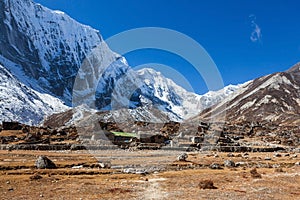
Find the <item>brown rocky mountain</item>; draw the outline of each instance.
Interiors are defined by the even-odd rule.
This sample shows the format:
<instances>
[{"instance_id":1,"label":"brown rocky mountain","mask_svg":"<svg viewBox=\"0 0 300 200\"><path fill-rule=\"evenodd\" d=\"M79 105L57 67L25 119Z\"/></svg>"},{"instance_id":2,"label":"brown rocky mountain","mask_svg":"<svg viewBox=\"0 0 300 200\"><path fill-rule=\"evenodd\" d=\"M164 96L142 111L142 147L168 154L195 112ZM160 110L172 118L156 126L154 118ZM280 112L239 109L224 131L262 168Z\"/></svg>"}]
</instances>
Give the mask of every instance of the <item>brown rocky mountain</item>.
<instances>
[{"instance_id":1,"label":"brown rocky mountain","mask_svg":"<svg viewBox=\"0 0 300 200\"><path fill-rule=\"evenodd\" d=\"M214 119L214 121L227 119L226 121L234 122L249 121L262 121L285 125L300 125L300 63L298 63L288 70L284 72L279 72L258 78L250 82L239 90L239 91L228 97L220 103L205 110L199 115L192 119L201 119L210 120Z\"/></svg>"}]
</instances>

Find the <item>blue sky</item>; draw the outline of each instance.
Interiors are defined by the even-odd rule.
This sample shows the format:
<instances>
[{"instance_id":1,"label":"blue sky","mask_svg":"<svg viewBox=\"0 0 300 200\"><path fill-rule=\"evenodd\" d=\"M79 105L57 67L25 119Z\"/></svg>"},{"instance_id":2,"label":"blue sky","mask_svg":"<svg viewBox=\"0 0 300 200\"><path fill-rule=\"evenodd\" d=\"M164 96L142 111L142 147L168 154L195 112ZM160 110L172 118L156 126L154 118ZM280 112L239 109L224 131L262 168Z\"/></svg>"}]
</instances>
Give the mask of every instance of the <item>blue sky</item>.
<instances>
[{"instance_id":1,"label":"blue sky","mask_svg":"<svg viewBox=\"0 0 300 200\"><path fill-rule=\"evenodd\" d=\"M52 9L63 11L78 21L99 30L105 39L125 30L142 27L162 27L172 29L183 33L193 38L203 46L215 62L222 76L225 85L241 83L267 74L286 70L294 64L300 61L300 1L294 0L254 0L250 1L244 0L212 1L192 0L125 0L111 0L107 1L91 0L34 0L43 5ZM164 51L147 49L136 51L124 55L132 67L149 63L158 63L169 66L184 76L196 93L204 93L207 89L202 79L188 62L178 56ZM166 77L171 75L165 72Z\"/></svg>"}]
</instances>

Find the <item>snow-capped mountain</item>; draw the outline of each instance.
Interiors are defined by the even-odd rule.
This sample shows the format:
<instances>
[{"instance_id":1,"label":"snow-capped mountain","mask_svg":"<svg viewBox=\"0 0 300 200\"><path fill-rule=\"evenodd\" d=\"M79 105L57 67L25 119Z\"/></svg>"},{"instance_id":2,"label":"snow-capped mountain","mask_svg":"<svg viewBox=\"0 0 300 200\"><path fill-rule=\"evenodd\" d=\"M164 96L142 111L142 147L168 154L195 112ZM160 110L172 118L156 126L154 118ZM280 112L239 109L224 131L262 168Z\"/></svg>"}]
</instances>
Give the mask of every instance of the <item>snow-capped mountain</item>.
<instances>
[{"instance_id":1,"label":"snow-capped mountain","mask_svg":"<svg viewBox=\"0 0 300 200\"><path fill-rule=\"evenodd\" d=\"M222 91L209 93L202 96L189 92L177 85L172 81L162 76L159 72L149 69L135 71L130 68L125 58L110 50L97 30L77 22L61 11L54 11L37 4L30 0L2 0L0 4L0 62L7 70L16 82L20 82L18 90L22 90L24 86L36 94L47 94L59 98L68 106L79 106L84 103L94 109L105 110L116 110L123 109L123 112L130 112L134 118L148 112L147 117L151 116L151 112L161 111L162 115L167 114L170 119L178 121L194 115L206 108L220 101L239 87L231 86ZM58 102L57 98L36 99L47 105L51 101ZM62 106L60 101L59 107L42 111L40 115L51 113ZM9 119L20 120L21 116L18 111L13 113ZM35 108L28 106L26 112L35 112ZM11 98L13 94L6 91L3 96ZM31 123L36 123L42 117L38 117ZM143 109L135 113L134 109Z\"/></svg>"},{"instance_id":2,"label":"snow-capped mountain","mask_svg":"<svg viewBox=\"0 0 300 200\"><path fill-rule=\"evenodd\" d=\"M225 98L230 95L244 85L229 85L218 91L211 91L203 95L199 95L191 92L186 91L185 89L179 86L170 79L164 77L161 73L149 68L145 68L138 71L139 76L143 81L145 85L141 89L141 93L146 97L150 98L154 102L160 105L160 110L164 110L176 114L179 119L187 119L198 114L203 110L221 101ZM145 99L144 102L148 102Z\"/></svg>"},{"instance_id":3,"label":"snow-capped mountain","mask_svg":"<svg viewBox=\"0 0 300 200\"><path fill-rule=\"evenodd\" d=\"M136 72L129 69L126 78L112 79L117 81L114 91L103 93L106 94L111 94L108 101L114 101L109 105L113 105L114 108L118 107L118 109L108 109L100 112L87 105L80 105L70 110L49 116L44 122L45 125L53 127L68 126L72 125L81 126L90 126L97 125L99 121L110 122L118 122L122 123L130 121L144 121L158 123L163 123L171 121L178 121L197 114L202 110L211 106L221 101L228 96L232 95L246 84L237 85L237 86L230 85L218 91L212 91L202 95L198 95L187 91L173 82L172 80L164 77L161 73L149 68L144 68ZM132 93L136 93L136 99L128 98ZM130 105L127 107L135 107L133 108L125 108L124 105ZM123 89L126 82L126 90ZM138 102L141 104L136 108ZM116 77L115 75L110 77ZM136 86L138 88L136 92Z\"/></svg>"},{"instance_id":4,"label":"snow-capped mountain","mask_svg":"<svg viewBox=\"0 0 300 200\"><path fill-rule=\"evenodd\" d=\"M158 108L160 109L174 114L176 116L170 116L170 118L176 119L183 119L187 117L192 116L197 114L201 106L198 104L201 96L191 92L187 91L173 82L172 80L165 77L160 73L150 68L145 68L137 71L139 79L143 80L144 85L140 89L141 93L143 94L142 101L144 104L148 104L147 99L151 99L152 103L159 105Z\"/></svg>"},{"instance_id":5,"label":"snow-capped mountain","mask_svg":"<svg viewBox=\"0 0 300 200\"><path fill-rule=\"evenodd\" d=\"M229 121L262 121L293 125L300 124L300 65L299 63L286 71L267 75L250 82L246 85L233 95L225 99L220 103L204 111L200 114L200 118L204 118L208 119L212 117L224 116L226 113L226 119ZM225 109L219 109L223 107Z\"/></svg>"},{"instance_id":6,"label":"snow-capped mountain","mask_svg":"<svg viewBox=\"0 0 300 200\"><path fill-rule=\"evenodd\" d=\"M18 75L21 70L28 78L18 77L23 82L30 87L38 91L42 90L61 98L70 105L71 100L73 81L82 62L88 53L102 41L99 31L95 30L90 27L80 24L62 12L57 11L53 11L33 2L30 0L2 0L0 3L0 28L1 32L0 43L0 55L19 65L17 69L10 69L12 73Z\"/></svg>"},{"instance_id":7,"label":"snow-capped mountain","mask_svg":"<svg viewBox=\"0 0 300 200\"><path fill-rule=\"evenodd\" d=\"M55 112L60 112L66 110L68 107L64 105L62 101L47 94L44 94L34 91L18 81L7 69L0 65L0 121L18 121L22 123L30 124L37 124L43 120L45 115L50 115Z\"/></svg>"}]
</instances>

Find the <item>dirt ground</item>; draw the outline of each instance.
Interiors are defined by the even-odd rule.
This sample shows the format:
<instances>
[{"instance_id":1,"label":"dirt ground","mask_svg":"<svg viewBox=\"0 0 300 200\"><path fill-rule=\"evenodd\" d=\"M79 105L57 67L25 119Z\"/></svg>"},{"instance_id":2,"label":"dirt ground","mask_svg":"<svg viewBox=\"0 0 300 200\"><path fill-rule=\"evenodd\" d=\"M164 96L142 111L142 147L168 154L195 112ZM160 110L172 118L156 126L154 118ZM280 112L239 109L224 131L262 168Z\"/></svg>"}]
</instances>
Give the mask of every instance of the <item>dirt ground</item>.
<instances>
[{"instance_id":1,"label":"dirt ground","mask_svg":"<svg viewBox=\"0 0 300 200\"><path fill-rule=\"evenodd\" d=\"M0 199L83 199L142 199L179 199L183 200L198 199L270 199L285 199L295 200L300 199L300 166L296 164L300 159L300 153L281 153L274 157L274 153L249 153L249 155L241 153L233 153L229 158L228 153L204 152L198 152L188 153L187 161L183 162L176 161L177 156L183 152L171 151L136 151L132 152L119 150L93 152L79 151L45 152L41 151L0 151ZM36 169L34 163L38 155L45 155L57 165L58 169ZM128 174L123 171L130 168L154 169L149 174ZM211 180L217 189L200 189L199 183L205 180ZM109 160L113 166L109 169L95 167L96 162ZM224 166L224 160L232 160L239 166L230 168ZM261 178L253 177L250 172L255 166ZM213 163L219 164L222 169L210 169L209 166ZM33 175L41 175L41 179L34 179Z\"/></svg>"}]
</instances>

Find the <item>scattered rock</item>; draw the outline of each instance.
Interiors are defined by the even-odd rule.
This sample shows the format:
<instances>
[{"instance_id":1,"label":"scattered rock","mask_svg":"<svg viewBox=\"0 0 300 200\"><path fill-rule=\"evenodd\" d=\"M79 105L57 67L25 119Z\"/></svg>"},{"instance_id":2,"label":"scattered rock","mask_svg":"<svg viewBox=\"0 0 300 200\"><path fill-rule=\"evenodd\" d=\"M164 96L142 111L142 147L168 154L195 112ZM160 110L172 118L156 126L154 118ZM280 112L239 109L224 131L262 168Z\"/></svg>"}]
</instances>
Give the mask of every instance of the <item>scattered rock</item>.
<instances>
[{"instance_id":1,"label":"scattered rock","mask_svg":"<svg viewBox=\"0 0 300 200\"><path fill-rule=\"evenodd\" d=\"M111 162L107 161L105 162L100 162L98 163L101 168L111 168Z\"/></svg>"},{"instance_id":2,"label":"scattered rock","mask_svg":"<svg viewBox=\"0 0 300 200\"><path fill-rule=\"evenodd\" d=\"M248 159L249 158L249 154L248 153L244 153L242 156L243 158Z\"/></svg>"},{"instance_id":3,"label":"scattered rock","mask_svg":"<svg viewBox=\"0 0 300 200\"><path fill-rule=\"evenodd\" d=\"M73 166L72 169L79 169L83 168L83 165L79 165L77 166Z\"/></svg>"},{"instance_id":4,"label":"scattered rock","mask_svg":"<svg viewBox=\"0 0 300 200\"><path fill-rule=\"evenodd\" d=\"M228 152L227 157L234 157L234 154L233 153L229 153Z\"/></svg>"},{"instance_id":5,"label":"scattered rock","mask_svg":"<svg viewBox=\"0 0 300 200\"><path fill-rule=\"evenodd\" d=\"M297 158L298 157L297 154L295 154L290 157L292 158Z\"/></svg>"},{"instance_id":6,"label":"scattered rock","mask_svg":"<svg viewBox=\"0 0 300 200\"><path fill-rule=\"evenodd\" d=\"M217 187L215 187L213 181L211 180L202 180L204 181L200 181L199 185L200 189L217 189Z\"/></svg>"},{"instance_id":7,"label":"scattered rock","mask_svg":"<svg viewBox=\"0 0 300 200\"><path fill-rule=\"evenodd\" d=\"M146 175L147 173L148 172L144 169L137 169L131 168L127 168L123 170L124 173L131 174L135 174Z\"/></svg>"},{"instance_id":8,"label":"scattered rock","mask_svg":"<svg viewBox=\"0 0 300 200\"><path fill-rule=\"evenodd\" d=\"M219 164L215 163L214 163L210 165L210 168L213 169L223 169Z\"/></svg>"},{"instance_id":9,"label":"scattered rock","mask_svg":"<svg viewBox=\"0 0 300 200\"><path fill-rule=\"evenodd\" d=\"M186 160L188 157L187 153L184 153L180 154L177 158L178 161L186 161Z\"/></svg>"},{"instance_id":10,"label":"scattered rock","mask_svg":"<svg viewBox=\"0 0 300 200\"><path fill-rule=\"evenodd\" d=\"M273 163L272 168L280 168L280 164L274 164Z\"/></svg>"},{"instance_id":11,"label":"scattered rock","mask_svg":"<svg viewBox=\"0 0 300 200\"><path fill-rule=\"evenodd\" d=\"M13 188L9 188L8 191L14 191L14 189Z\"/></svg>"},{"instance_id":12,"label":"scattered rock","mask_svg":"<svg viewBox=\"0 0 300 200\"><path fill-rule=\"evenodd\" d=\"M296 166L300 166L300 162L296 162L295 164Z\"/></svg>"},{"instance_id":13,"label":"scattered rock","mask_svg":"<svg viewBox=\"0 0 300 200\"><path fill-rule=\"evenodd\" d=\"M296 148L294 151L294 152L299 153L300 153L300 148Z\"/></svg>"},{"instance_id":14,"label":"scattered rock","mask_svg":"<svg viewBox=\"0 0 300 200\"><path fill-rule=\"evenodd\" d=\"M30 180L37 180L42 179L42 175L41 177L39 174L35 174L29 177Z\"/></svg>"},{"instance_id":15,"label":"scattered rock","mask_svg":"<svg viewBox=\"0 0 300 200\"><path fill-rule=\"evenodd\" d=\"M273 160L269 157L265 157L265 160Z\"/></svg>"},{"instance_id":16,"label":"scattered rock","mask_svg":"<svg viewBox=\"0 0 300 200\"><path fill-rule=\"evenodd\" d=\"M254 169L250 170L251 177L254 178L262 178L261 174L258 173L256 168L252 168Z\"/></svg>"},{"instance_id":17,"label":"scattered rock","mask_svg":"<svg viewBox=\"0 0 300 200\"><path fill-rule=\"evenodd\" d=\"M235 167L235 163L231 160L225 160L224 162L224 166L230 168L231 168Z\"/></svg>"},{"instance_id":18,"label":"scattered rock","mask_svg":"<svg viewBox=\"0 0 300 200\"><path fill-rule=\"evenodd\" d=\"M243 167L248 165L248 163L244 162L236 162L235 165L237 167Z\"/></svg>"},{"instance_id":19,"label":"scattered rock","mask_svg":"<svg viewBox=\"0 0 300 200\"><path fill-rule=\"evenodd\" d=\"M214 158L218 158L219 156L220 155L216 154L215 153Z\"/></svg>"},{"instance_id":20,"label":"scattered rock","mask_svg":"<svg viewBox=\"0 0 300 200\"><path fill-rule=\"evenodd\" d=\"M283 156L279 153L274 153L273 157L281 157Z\"/></svg>"},{"instance_id":21,"label":"scattered rock","mask_svg":"<svg viewBox=\"0 0 300 200\"><path fill-rule=\"evenodd\" d=\"M39 169L52 169L56 168L56 166L50 159L45 156L39 156L35 163L35 166Z\"/></svg>"}]
</instances>

